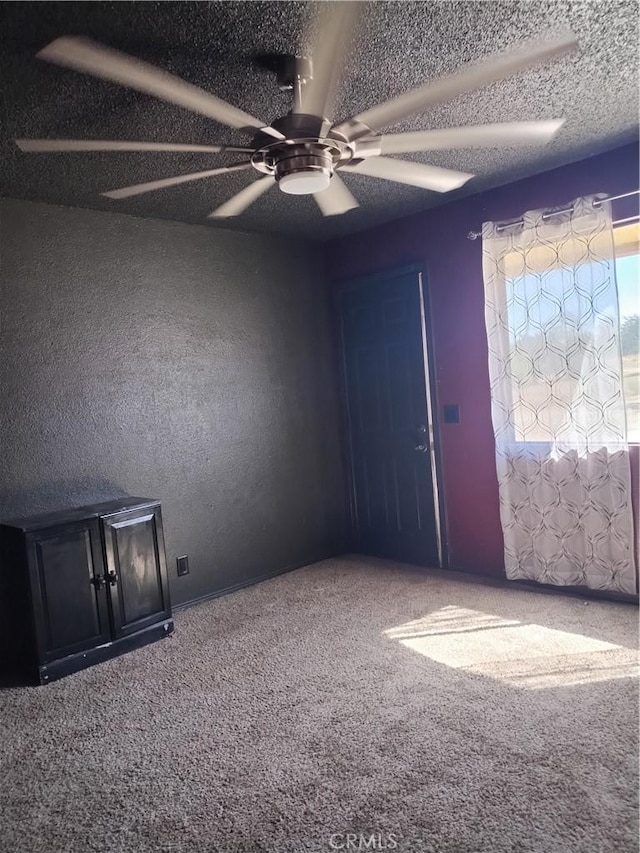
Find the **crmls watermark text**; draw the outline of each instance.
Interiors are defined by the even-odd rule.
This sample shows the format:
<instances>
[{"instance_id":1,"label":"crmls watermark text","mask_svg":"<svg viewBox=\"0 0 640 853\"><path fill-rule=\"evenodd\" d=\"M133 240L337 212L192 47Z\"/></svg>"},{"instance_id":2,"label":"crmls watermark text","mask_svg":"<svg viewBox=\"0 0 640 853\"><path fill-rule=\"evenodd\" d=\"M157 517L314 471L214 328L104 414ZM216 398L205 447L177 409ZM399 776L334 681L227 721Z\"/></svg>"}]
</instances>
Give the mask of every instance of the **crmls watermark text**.
<instances>
[{"instance_id":1,"label":"crmls watermark text","mask_svg":"<svg viewBox=\"0 0 640 853\"><path fill-rule=\"evenodd\" d=\"M331 835L329 841L329 846L332 850L349 851L374 851L395 850L398 845L397 843L400 836L393 833L374 833L369 835L360 833L342 833L338 832Z\"/></svg>"}]
</instances>

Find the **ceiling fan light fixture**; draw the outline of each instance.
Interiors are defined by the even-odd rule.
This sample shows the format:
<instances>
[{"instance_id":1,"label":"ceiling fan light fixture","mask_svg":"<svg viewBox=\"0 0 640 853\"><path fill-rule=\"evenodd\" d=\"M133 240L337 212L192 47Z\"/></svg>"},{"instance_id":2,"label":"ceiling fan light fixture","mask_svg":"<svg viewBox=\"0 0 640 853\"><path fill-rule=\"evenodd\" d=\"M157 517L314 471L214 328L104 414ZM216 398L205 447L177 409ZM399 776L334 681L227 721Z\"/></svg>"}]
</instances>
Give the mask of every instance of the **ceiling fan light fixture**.
<instances>
[{"instance_id":1,"label":"ceiling fan light fixture","mask_svg":"<svg viewBox=\"0 0 640 853\"><path fill-rule=\"evenodd\" d=\"M283 192L294 195L310 195L320 192L329 188L332 177L323 170L304 170L287 174L281 177L278 183L279 187Z\"/></svg>"},{"instance_id":2,"label":"ceiling fan light fixture","mask_svg":"<svg viewBox=\"0 0 640 853\"><path fill-rule=\"evenodd\" d=\"M275 176L281 190L286 193L296 195L310 195L325 190L329 187L334 165L331 153L318 144L292 145L277 155L275 165Z\"/></svg>"}]
</instances>

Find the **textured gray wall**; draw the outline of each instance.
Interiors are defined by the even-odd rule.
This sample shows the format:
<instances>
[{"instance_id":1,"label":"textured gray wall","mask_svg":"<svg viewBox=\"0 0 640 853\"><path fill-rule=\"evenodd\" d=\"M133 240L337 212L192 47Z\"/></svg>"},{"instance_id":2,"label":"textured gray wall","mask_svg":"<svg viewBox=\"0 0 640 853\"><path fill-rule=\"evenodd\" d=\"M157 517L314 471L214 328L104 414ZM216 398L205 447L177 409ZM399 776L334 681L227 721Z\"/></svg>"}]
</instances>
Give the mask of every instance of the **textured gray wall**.
<instances>
[{"instance_id":1,"label":"textured gray wall","mask_svg":"<svg viewBox=\"0 0 640 853\"><path fill-rule=\"evenodd\" d=\"M344 528L344 500L335 379L327 294L315 249L298 241L0 199L0 450L3 468L0 483L0 518L80 505L129 493L162 499L173 601L182 602L339 551ZM178 579L174 557L188 553L191 573Z\"/></svg>"}]
</instances>

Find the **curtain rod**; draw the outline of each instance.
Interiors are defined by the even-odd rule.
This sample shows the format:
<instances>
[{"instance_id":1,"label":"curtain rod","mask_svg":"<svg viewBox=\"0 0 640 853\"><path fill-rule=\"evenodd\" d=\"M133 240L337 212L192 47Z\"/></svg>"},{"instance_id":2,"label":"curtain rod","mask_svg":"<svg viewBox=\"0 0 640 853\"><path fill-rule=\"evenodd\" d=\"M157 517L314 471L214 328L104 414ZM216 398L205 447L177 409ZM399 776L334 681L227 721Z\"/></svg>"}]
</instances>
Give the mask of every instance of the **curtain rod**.
<instances>
[{"instance_id":1,"label":"curtain rod","mask_svg":"<svg viewBox=\"0 0 640 853\"><path fill-rule=\"evenodd\" d=\"M593 207L599 207L605 200L609 202L639 194L640 188L626 193L610 197L600 200L596 199L593 203ZM553 216L574 211L572 206L561 210L553 211L542 215L542 219L545 220ZM524 220L519 220L507 223L503 226L497 226L497 232L509 227L524 224ZM467 236L468 239L475 240L482 236L482 232L470 231ZM639 217L635 216L616 221L612 224L618 224L631 221Z\"/></svg>"}]
</instances>

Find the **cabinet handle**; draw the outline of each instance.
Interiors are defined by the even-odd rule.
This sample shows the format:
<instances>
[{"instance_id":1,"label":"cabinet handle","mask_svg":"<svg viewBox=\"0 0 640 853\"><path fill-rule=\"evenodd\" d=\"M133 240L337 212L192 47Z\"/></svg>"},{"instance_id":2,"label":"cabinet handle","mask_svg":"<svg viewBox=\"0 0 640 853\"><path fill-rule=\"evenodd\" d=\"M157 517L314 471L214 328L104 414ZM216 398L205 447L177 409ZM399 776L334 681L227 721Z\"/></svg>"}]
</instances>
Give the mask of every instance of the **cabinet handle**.
<instances>
[{"instance_id":1,"label":"cabinet handle","mask_svg":"<svg viewBox=\"0 0 640 853\"><path fill-rule=\"evenodd\" d=\"M91 578L91 582L97 590L101 589L105 579L104 580L103 576L98 574Z\"/></svg>"},{"instance_id":2,"label":"cabinet handle","mask_svg":"<svg viewBox=\"0 0 640 853\"><path fill-rule=\"evenodd\" d=\"M111 586L115 586L117 582L117 575L115 571L109 571L106 576L106 578Z\"/></svg>"}]
</instances>

